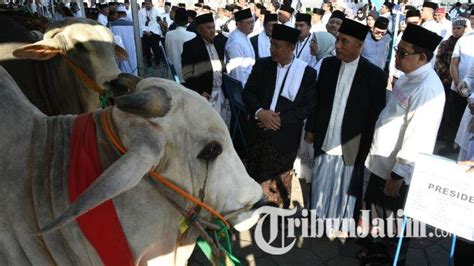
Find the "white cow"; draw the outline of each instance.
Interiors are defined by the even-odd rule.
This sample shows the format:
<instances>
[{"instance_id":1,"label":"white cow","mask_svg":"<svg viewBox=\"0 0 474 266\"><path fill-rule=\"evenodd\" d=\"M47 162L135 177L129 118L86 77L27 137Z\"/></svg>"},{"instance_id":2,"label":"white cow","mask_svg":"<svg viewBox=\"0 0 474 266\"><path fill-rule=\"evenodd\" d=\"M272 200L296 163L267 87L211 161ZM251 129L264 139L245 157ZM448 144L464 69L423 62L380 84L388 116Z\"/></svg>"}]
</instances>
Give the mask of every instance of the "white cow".
<instances>
[{"instance_id":1,"label":"white cow","mask_svg":"<svg viewBox=\"0 0 474 266\"><path fill-rule=\"evenodd\" d=\"M109 29L90 19L78 18L71 18L51 24L41 40L27 45L31 40L29 32L8 17L0 16L0 24L4 27L0 33L0 63L10 74L24 93L33 104L48 115L75 114L94 111L100 107L98 92L87 87L76 70L66 63L66 57L83 71L89 79L98 85L97 90L108 89L108 82L116 78L121 73L115 60L128 58L127 52L122 48L114 43L114 38L112 33Z\"/></svg>"},{"instance_id":2,"label":"white cow","mask_svg":"<svg viewBox=\"0 0 474 266\"><path fill-rule=\"evenodd\" d=\"M0 157L0 265L100 265L102 261L80 230L75 218L107 200L112 199L136 265L145 263L150 260L160 265L184 265L191 254L197 235L194 231L182 243L178 243L180 214L143 176L155 166L157 172L196 197L205 183L204 202L224 215L254 204L262 198L261 188L247 173L234 149L227 129L223 121L207 102L197 94L167 80L155 78L140 80L122 74L116 84L123 89L130 87L129 93L116 98L110 113L114 127L127 152L108 166L100 177L71 205L68 200L67 179L69 147L72 125L76 117L71 115L52 117L45 116L28 101L5 70L0 67L0 146L2 153ZM234 225L247 221L250 213L244 213L229 222ZM200 217L208 220L211 215L201 210ZM42 230L48 233L32 235ZM105 144L98 133L98 141ZM177 200L181 203L191 204L184 200ZM106 157L111 154L100 154Z\"/></svg>"}]
</instances>

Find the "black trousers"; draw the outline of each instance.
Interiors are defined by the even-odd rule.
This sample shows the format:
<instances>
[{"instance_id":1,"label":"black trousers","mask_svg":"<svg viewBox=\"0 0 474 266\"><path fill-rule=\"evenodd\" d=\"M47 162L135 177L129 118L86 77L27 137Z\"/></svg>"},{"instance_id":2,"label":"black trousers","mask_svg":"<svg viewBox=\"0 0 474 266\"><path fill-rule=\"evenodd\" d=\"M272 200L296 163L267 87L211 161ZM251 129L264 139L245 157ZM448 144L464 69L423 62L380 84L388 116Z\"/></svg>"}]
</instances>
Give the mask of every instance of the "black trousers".
<instances>
[{"instance_id":1,"label":"black trousers","mask_svg":"<svg viewBox=\"0 0 474 266\"><path fill-rule=\"evenodd\" d=\"M461 265L474 265L474 242L468 242L457 238L456 240L456 244L454 258L454 265L456 266Z\"/></svg>"},{"instance_id":2,"label":"black trousers","mask_svg":"<svg viewBox=\"0 0 474 266\"><path fill-rule=\"evenodd\" d=\"M158 35L153 33L149 36L148 37L145 33L142 38L142 45L143 55L145 59L148 66L151 66L151 49L153 52L156 65L158 65L160 61L161 53L160 47L159 47L161 39L162 38Z\"/></svg>"},{"instance_id":3,"label":"black trousers","mask_svg":"<svg viewBox=\"0 0 474 266\"><path fill-rule=\"evenodd\" d=\"M367 209L371 210L370 217L370 222L375 218L381 218L385 220L384 228L387 233L387 225L391 222L387 219L393 211L395 215L398 210L404 208L406 198L409 187L405 184L401 186L398 197L388 197L383 191L387 181L380 177L372 173L366 190L365 199ZM366 246L368 253L365 263L371 263L375 264L378 258L385 262L381 265L384 265L393 261L398 242L398 237L393 237L373 238L369 236ZM401 248L399 260L396 265L405 265L405 261L411 238L404 238Z\"/></svg>"},{"instance_id":4,"label":"black trousers","mask_svg":"<svg viewBox=\"0 0 474 266\"><path fill-rule=\"evenodd\" d=\"M438 136L442 139L448 144L453 144L455 139L458 128L460 123L467 104L466 98L461 96L455 92L450 89L450 87L445 87L446 99L443 116L439 131Z\"/></svg>"}]
</instances>

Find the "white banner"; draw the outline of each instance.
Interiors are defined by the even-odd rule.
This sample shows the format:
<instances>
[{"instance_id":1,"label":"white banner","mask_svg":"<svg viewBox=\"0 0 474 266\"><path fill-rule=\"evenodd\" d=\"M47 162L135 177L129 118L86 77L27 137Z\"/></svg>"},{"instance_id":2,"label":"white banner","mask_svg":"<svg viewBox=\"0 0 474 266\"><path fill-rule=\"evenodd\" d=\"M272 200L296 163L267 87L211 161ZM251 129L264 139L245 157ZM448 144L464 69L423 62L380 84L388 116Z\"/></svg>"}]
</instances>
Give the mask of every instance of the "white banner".
<instances>
[{"instance_id":1,"label":"white banner","mask_svg":"<svg viewBox=\"0 0 474 266\"><path fill-rule=\"evenodd\" d=\"M474 241L474 174L465 173L468 167L458 165L455 161L433 155L422 154L417 159L405 206L404 211L405 215L421 222L454 234L469 240Z\"/></svg>"}]
</instances>

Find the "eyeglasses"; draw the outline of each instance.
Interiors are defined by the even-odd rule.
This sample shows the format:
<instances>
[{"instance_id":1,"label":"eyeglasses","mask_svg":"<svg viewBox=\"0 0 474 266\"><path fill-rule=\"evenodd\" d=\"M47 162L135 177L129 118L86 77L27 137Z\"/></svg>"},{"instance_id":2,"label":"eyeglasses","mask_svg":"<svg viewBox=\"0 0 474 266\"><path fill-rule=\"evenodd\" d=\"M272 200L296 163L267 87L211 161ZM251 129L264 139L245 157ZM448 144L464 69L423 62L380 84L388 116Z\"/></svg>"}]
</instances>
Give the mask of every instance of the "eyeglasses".
<instances>
[{"instance_id":1,"label":"eyeglasses","mask_svg":"<svg viewBox=\"0 0 474 266\"><path fill-rule=\"evenodd\" d=\"M381 30L383 31L375 30L374 28L373 33L375 35L383 35L381 36L385 35L386 31L387 30Z\"/></svg>"},{"instance_id":2,"label":"eyeglasses","mask_svg":"<svg viewBox=\"0 0 474 266\"><path fill-rule=\"evenodd\" d=\"M409 53L403 49L398 47L394 47L394 49L397 55L402 59L406 56L418 54L421 54L417 52Z\"/></svg>"}]
</instances>

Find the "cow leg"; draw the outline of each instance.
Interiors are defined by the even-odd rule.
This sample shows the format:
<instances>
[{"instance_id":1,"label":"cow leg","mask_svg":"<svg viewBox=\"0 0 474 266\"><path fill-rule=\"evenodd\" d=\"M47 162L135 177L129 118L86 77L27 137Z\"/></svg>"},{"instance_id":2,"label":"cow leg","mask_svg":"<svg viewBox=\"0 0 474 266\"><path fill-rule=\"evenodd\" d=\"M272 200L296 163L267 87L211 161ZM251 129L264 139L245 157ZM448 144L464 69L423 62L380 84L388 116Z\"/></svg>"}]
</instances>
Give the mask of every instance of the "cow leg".
<instances>
[{"instance_id":1,"label":"cow leg","mask_svg":"<svg viewBox=\"0 0 474 266\"><path fill-rule=\"evenodd\" d=\"M151 48L150 43L150 39L148 36L144 35L142 38L142 45L143 57L145 58L147 67L151 67L151 54L150 50Z\"/></svg>"}]
</instances>

